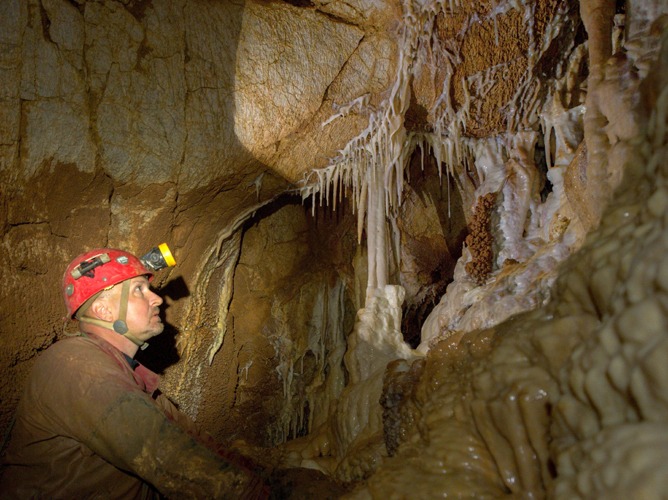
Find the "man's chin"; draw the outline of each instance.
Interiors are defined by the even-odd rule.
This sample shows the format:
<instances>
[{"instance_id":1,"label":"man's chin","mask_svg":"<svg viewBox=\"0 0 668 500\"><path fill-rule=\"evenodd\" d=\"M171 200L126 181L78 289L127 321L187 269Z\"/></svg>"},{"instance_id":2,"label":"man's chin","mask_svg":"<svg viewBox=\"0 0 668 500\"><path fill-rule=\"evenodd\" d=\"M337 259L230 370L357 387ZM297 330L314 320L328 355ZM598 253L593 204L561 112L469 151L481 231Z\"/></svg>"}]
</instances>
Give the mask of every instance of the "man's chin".
<instances>
[{"instance_id":1,"label":"man's chin","mask_svg":"<svg viewBox=\"0 0 668 500\"><path fill-rule=\"evenodd\" d=\"M154 325L151 329L146 331L145 334L147 340L161 334L164 330L164 325L161 323L159 323Z\"/></svg>"},{"instance_id":2,"label":"man's chin","mask_svg":"<svg viewBox=\"0 0 668 500\"><path fill-rule=\"evenodd\" d=\"M153 319L154 319L153 324L153 328L156 333L157 334L161 334L164 329L164 325L160 316L155 315Z\"/></svg>"}]
</instances>

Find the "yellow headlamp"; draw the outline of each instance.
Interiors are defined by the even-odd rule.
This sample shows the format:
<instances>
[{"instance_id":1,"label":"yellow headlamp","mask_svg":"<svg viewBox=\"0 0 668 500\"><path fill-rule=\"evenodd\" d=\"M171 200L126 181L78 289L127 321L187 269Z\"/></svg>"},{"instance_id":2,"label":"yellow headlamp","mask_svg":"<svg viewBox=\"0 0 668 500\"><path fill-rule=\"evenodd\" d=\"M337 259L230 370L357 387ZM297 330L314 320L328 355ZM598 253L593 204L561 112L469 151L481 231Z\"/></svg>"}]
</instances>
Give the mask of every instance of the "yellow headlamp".
<instances>
[{"instance_id":1,"label":"yellow headlamp","mask_svg":"<svg viewBox=\"0 0 668 500\"><path fill-rule=\"evenodd\" d=\"M163 243L156 247L152 248L151 250L139 259L144 266L149 270L155 272L167 267L171 267L176 265L176 262L167 244Z\"/></svg>"}]
</instances>

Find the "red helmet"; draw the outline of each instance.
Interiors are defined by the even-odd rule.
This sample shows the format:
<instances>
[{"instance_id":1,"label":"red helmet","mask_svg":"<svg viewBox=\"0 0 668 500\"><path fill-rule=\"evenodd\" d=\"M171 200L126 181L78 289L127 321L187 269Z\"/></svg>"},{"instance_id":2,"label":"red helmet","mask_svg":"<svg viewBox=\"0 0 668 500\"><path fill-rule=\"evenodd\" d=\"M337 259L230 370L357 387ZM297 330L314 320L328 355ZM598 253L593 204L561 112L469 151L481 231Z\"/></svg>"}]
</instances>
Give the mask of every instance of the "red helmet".
<instances>
[{"instance_id":1,"label":"red helmet","mask_svg":"<svg viewBox=\"0 0 668 500\"><path fill-rule=\"evenodd\" d=\"M69 264L63 276L62 283L62 290L64 299L69 317L73 317L79 308L91 297L101 291L123 281L139 276L147 275L150 281L153 277L153 272L147 269L137 257L125 251L111 248L93 249L77 257Z\"/></svg>"}]
</instances>

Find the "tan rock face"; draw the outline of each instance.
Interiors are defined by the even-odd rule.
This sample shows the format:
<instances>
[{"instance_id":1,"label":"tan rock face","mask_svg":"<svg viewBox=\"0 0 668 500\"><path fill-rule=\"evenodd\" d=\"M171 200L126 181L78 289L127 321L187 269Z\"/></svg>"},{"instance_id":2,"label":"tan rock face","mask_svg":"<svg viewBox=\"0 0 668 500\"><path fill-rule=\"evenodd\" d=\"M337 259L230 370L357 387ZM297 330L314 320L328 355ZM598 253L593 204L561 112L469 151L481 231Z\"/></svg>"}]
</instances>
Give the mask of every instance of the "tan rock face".
<instances>
[{"instance_id":1,"label":"tan rock face","mask_svg":"<svg viewBox=\"0 0 668 500\"><path fill-rule=\"evenodd\" d=\"M6 338L8 358L3 366L16 366L16 359L29 361L44 342L25 335L24 331L49 331L49 338L61 336L59 277L69 259L86 249L107 244L141 252L163 240L170 242L180 267L158 279L157 285L175 278L182 281L180 296L167 311L168 320L177 321L189 309L182 297L195 287L205 253L241 212L273 198L307 170L326 161L352 132L345 122L360 130L365 122L352 115L324 132L320 125L334 110L333 103L342 104L361 93L377 94L388 86L392 57L390 36L377 34L358 51L363 29L316 11L301 9L285 4L234 4L227 2L47 2L4 2L1 8L0 176L2 183L0 218L3 246L0 267L6 285L0 295L3 304L2 331L17 331ZM19 382L5 386L3 423L5 427L19 391ZM28 313L34 300L45 305L36 315Z\"/></svg>"},{"instance_id":2,"label":"tan rock face","mask_svg":"<svg viewBox=\"0 0 668 500\"><path fill-rule=\"evenodd\" d=\"M199 413L202 421L211 422L211 428L220 440L243 439L259 444L272 445L306 433L326 418L331 395L327 393L327 373L332 378L341 370L346 331L336 331L339 321L349 326L352 322L351 297L346 295L344 283L352 278L351 261L356 245L351 228L352 218L335 220L326 215L312 219L301 206L287 206L248 230L245 234L240 257L234 273L234 292L227 323L226 341L207 374L204 390L204 400L220 400L220 404L202 406ZM231 408L222 419L220 408ZM266 253L270 247L271 259Z\"/></svg>"},{"instance_id":3,"label":"tan rock face","mask_svg":"<svg viewBox=\"0 0 668 500\"><path fill-rule=\"evenodd\" d=\"M0 400L0 431L5 432L34 356L64 336L59 281L71 257L96 246L117 246L139 253L167 240L179 264L153 282L165 297L166 331L140 359L164 375L163 390L220 441L244 440L261 463L317 469L331 480L369 480L350 496L415 495L416 484L430 492L576 497L636 495L646 474L653 489L665 490L659 464L665 462L665 228L665 48L659 49L665 8L658 2L627 2L624 13L609 2L414 2L278 2L9 0L0 3ZM475 280L473 237L478 199L493 199L486 216L485 279ZM345 164L350 170L318 170L309 179L322 179L320 195L302 204L294 188L311 170ZM301 491L322 480L322 473L303 471L283 476L282 491L293 476L302 478ZM389 286L368 287L368 276L384 265ZM623 178L614 206L601 220L606 201ZM331 490L343 496L352 484Z\"/></svg>"}]
</instances>

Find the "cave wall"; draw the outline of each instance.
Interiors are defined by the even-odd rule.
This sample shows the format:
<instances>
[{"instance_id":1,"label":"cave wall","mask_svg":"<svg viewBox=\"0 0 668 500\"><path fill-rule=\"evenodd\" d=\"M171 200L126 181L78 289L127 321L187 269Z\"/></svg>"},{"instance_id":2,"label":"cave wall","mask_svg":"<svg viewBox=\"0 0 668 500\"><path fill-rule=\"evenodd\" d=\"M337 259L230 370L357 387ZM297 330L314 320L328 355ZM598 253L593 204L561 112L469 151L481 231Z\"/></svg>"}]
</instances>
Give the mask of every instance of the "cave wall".
<instances>
[{"instance_id":1,"label":"cave wall","mask_svg":"<svg viewBox=\"0 0 668 500\"><path fill-rule=\"evenodd\" d=\"M662 114L665 64L650 72L657 52L651 50L662 29L654 3L629 2L624 26L615 15L622 6L607 2L414 3L318 2L300 6L282 2L5 0L0 6L0 289L1 431L8 427L25 376L37 354L75 327L64 322L58 287L62 270L73 255L104 244L141 252L164 240L171 245L179 265L155 280L165 297L167 329L141 360L163 373L163 390L219 440L241 439L264 448L288 441L288 463L318 469L344 480L371 479L355 493L360 499L413 489L418 476L423 488L494 495L554 492L565 497L638 490L637 474L599 477L601 463L621 445L615 465L631 456L664 457L660 443L646 456L625 438L642 427L658 440L663 430L662 395L663 247ZM371 230L352 188L334 210L336 190L325 181L337 165L370 164L400 142L395 161L412 181L399 190L404 202L390 208L400 248L389 261L390 288L368 290L365 242ZM471 276L472 239L464 239L486 216L495 229L481 228L491 261L484 272ZM623 174L628 187L576 257L557 267L597 223ZM531 267L531 254L544 243L550 267ZM638 316L653 318L647 331L625 334ZM294 194L308 172L308 198L303 206ZM629 58L609 56L627 42ZM522 219L512 231L502 224L511 217ZM544 190L548 176L554 181L554 196ZM486 213L477 206L494 193ZM515 286L524 271L526 293ZM615 237L618 232L629 237L625 247ZM572 131L557 120L578 122ZM658 472L651 486L662 488ZM622 283L637 277L633 289Z\"/></svg>"},{"instance_id":2,"label":"cave wall","mask_svg":"<svg viewBox=\"0 0 668 500\"><path fill-rule=\"evenodd\" d=\"M229 281L233 290L226 322L225 338L202 385L202 398L197 411L197 419L221 442L241 439L257 446L272 446L305 434L322 423L345 383L346 376L342 361L346 338L352 328L354 312L354 281L353 256L357 250L351 213L331 217L327 210L312 218L309 208L292 202L265 214L245 230L234 272Z\"/></svg>"},{"instance_id":3,"label":"cave wall","mask_svg":"<svg viewBox=\"0 0 668 500\"><path fill-rule=\"evenodd\" d=\"M303 9L286 3L168 1L7 1L0 6L2 74L0 102L0 228L2 236L0 275L6 285L0 290L3 376L1 427L6 428L33 357L75 327L65 323L58 288L62 270L73 256L96 246L119 246L139 253L164 240L170 244L179 266L162 274L154 284L166 294L165 314L169 332L157 342L156 359L143 360L165 374L165 387L194 416L199 409L187 400L193 373L200 366L197 389L210 371L210 348L220 334L194 335L193 321L219 317L221 262L213 256L258 208L269 204L311 169L324 166L350 139L367 128L369 111L381 107L397 74L397 47L402 9L398 3L329 3ZM415 83L411 127L428 127L429 120L420 110L434 101L444 78L442 70L431 86L426 78ZM431 277L415 277L415 268L397 279L416 282L415 293L424 295L432 284ZM358 284L346 290L360 308L364 293ZM444 206L443 184L439 182L439 203ZM437 269L444 263L437 259L427 264ZM426 299L420 298L411 307L421 308ZM441 238L435 246L442 249L448 244ZM364 281L362 270L352 280ZM477 54L477 45L465 50Z\"/></svg>"},{"instance_id":4,"label":"cave wall","mask_svg":"<svg viewBox=\"0 0 668 500\"><path fill-rule=\"evenodd\" d=\"M59 283L63 269L72 257L92 247L116 246L140 253L161 242L169 242L179 266L156 279L157 288L167 284L166 320L171 326L171 340L161 340L160 346L172 362L184 353L189 342L187 316L197 299L197 282L210 271L208 257L228 228L240 229L239 218L272 201L308 169L323 164L349 136L365 126L362 116L343 117L323 132L319 124L334 112L334 105L366 93L374 103L388 84L393 62L393 38L376 27L392 16L374 14L379 5L362 6L356 13L367 13L356 25L347 20L345 11L335 15L282 3L246 3L195 1L7 1L0 4L0 236L0 276L5 285L0 292L0 337L3 367L1 429L6 429L33 356L64 335ZM168 361L157 359L153 366L166 370Z\"/></svg>"}]
</instances>

